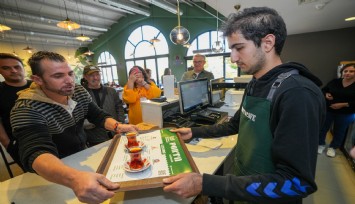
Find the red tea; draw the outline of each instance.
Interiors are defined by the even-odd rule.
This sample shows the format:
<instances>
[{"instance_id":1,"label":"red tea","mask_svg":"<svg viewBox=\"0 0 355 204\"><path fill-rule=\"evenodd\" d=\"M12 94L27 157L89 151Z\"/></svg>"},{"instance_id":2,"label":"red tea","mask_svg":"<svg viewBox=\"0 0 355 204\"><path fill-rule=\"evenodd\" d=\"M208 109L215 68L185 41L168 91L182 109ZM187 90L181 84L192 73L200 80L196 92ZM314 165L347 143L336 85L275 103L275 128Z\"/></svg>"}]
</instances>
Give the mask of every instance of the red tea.
<instances>
[{"instance_id":1,"label":"red tea","mask_svg":"<svg viewBox=\"0 0 355 204\"><path fill-rule=\"evenodd\" d=\"M137 140L137 133L133 132L129 132L131 133L127 133L126 136L128 141L127 146L129 148L134 147L138 147L139 145L138 141Z\"/></svg>"},{"instance_id":2,"label":"red tea","mask_svg":"<svg viewBox=\"0 0 355 204\"><path fill-rule=\"evenodd\" d=\"M144 163L141 156L142 149L138 147L134 147L129 149L130 159L129 165L131 169L135 169L138 170L144 167Z\"/></svg>"}]
</instances>

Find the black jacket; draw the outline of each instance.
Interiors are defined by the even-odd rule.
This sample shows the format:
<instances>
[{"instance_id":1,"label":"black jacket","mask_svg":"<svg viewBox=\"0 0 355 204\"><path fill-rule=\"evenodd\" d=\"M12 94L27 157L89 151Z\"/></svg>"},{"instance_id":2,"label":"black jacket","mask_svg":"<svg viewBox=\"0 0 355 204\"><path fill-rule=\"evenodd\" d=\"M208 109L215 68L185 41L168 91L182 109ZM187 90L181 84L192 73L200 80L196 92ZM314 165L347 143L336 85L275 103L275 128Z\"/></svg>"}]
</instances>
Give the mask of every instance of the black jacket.
<instances>
[{"instance_id":1,"label":"black jacket","mask_svg":"<svg viewBox=\"0 0 355 204\"><path fill-rule=\"evenodd\" d=\"M264 122L269 124L274 138L272 143L271 152L276 171L271 174L263 174L248 176L237 176L233 175L221 176L203 174L203 194L222 197L232 200L240 200L258 203L302 203L302 198L316 191L317 187L315 183L315 173L317 156L318 136L325 118L325 114L326 110L324 98L320 89L321 81L307 70L303 65L295 63L287 63L276 67L271 70L259 79L252 79L248 86L243 97L244 100L245 94L256 97L266 98L269 92L271 86L279 74L295 69L299 71L299 75L293 75L286 79L276 91L271 104L271 111L270 120ZM230 121L220 125L192 128L193 137L216 137L230 135L238 133L239 127L239 109L236 114L232 117ZM298 182L293 179L298 177L300 184L300 189L293 189L296 194L291 196L288 194L283 193L282 187L290 181ZM245 188L252 183L260 183L260 196L255 196ZM278 196L274 198L267 196L263 191L270 184L277 185L273 192ZM301 186L307 186L304 190Z\"/></svg>"}]
</instances>

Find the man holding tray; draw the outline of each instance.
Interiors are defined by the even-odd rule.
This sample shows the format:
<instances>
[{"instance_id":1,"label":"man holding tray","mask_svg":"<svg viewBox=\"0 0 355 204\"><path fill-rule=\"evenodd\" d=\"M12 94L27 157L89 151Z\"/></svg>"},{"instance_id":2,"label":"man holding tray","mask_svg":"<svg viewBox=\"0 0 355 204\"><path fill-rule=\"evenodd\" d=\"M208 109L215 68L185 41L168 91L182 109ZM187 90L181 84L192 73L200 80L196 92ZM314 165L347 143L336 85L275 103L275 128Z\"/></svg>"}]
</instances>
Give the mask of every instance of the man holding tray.
<instances>
[{"instance_id":1,"label":"man holding tray","mask_svg":"<svg viewBox=\"0 0 355 204\"><path fill-rule=\"evenodd\" d=\"M253 79L246 88L241 107L230 121L219 125L191 128L182 128L172 131L177 133L182 139L186 140L192 137L224 136L239 133L235 158L235 175L229 175L223 176L192 173L181 174L162 180L167 185L163 188L167 192L173 192L183 197L195 196L201 193L205 195L220 197L240 203L268 203L301 204L303 198L316 191L315 173L319 132L325 118L325 103L322 93L319 88L321 81L313 75L302 65L294 62L282 63L280 56L287 34L285 23L282 18L275 10L264 7L253 7L231 15L222 30L228 41L231 52L231 60L238 65L244 73L253 75Z\"/></svg>"},{"instance_id":2,"label":"man holding tray","mask_svg":"<svg viewBox=\"0 0 355 204\"><path fill-rule=\"evenodd\" d=\"M84 120L87 119L92 123L111 131L118 132L136 131L137 127L133 125L119 124L113 117L106 113L95 104L87 91L80 85L74 85L74 73L64 57L56 53L44 51L38 51L28 60L28 64L31 66L32 74L31 78L33 82L29 88L19 92L19 96L11 113L11 122L13 130L13 135L18 139L19 147L19 153L22 164L27 171L36 173L49 181L63 185L72 189L81 202L96 203L100 203L114 195L114 192L109 191L120 186L111 182L103 175L90 172L85 172L77 170L65 165L60 159L82 150L86 149L86 137L83 127Z\"/></svg>"}]
</instances>

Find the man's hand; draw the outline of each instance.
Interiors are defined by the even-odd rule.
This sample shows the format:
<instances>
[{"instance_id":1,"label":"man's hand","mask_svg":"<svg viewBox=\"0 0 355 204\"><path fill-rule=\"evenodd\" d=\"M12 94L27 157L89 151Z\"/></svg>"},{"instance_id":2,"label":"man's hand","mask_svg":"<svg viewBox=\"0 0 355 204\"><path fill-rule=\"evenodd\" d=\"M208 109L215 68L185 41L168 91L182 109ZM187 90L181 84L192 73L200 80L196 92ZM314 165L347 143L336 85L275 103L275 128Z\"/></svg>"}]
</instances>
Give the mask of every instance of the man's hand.
<instances>
[{"instance_id":1,"label":"man's hand","mask_svg":"<svg viewBox=\"0 0 355 204\"><path fill-rule=\"evenodd\" d=\"M201 175L197 173L182 173L184 174L179 174L175 176L163 179L163 183L167 185L162 189L166 192L172 192L184 198L188 198L200 194L202 191L202 175Z\"/></svg>"},{"instance_id":2,"label":"man's hand","mask_svg":"<svg viewBox=\"0 0 355 204\"><path fill-rule=\"evenodd\" d=\"M176 129L172 129L169 131L177 133L177 135L183 139L184 140L188 140L192 138L192 135L191 128L180 128Z\"/></svg>"},{"instance_id":3,"label":"man's hand","mask_svg":"<svg viewBox=\"0 0 355 204\"><path fill-rule=\"evenodd\" d=\"M333 94L327 93L326 92L325 96L327 100L333 100L334 99L332 95Z\"/></svg>"},{"instance_id":4,"label":"man's hand","mask_svg":"<svg viewBox=\"0 0 355 204\"><path fill-rule=\"evenodd\" d=\"M77 197L81 202L90 203L100 203L114 196L114 192L112 190L119 188L119 184L112 183L102 175L97 173L80 171L66 165L58 158L56 156L49 153L43 153L36 158L33 163L32 166L36 173L41 176L48 181L56 183L67 187L72 189Z\"/></svg>"},{"instance_id":5,"label":"man's hand","mask_svg":"<svg viewBox=\"0 0 355 204\"><path fill-rule=\"evenodd\" d=\"M137 126L136 125L126 124L119 124L118 129L120 133L125 132L131 132L129 131L137 132L139 130Z\"/></svg>"},{"instance_id":6,"label":"man's hand","mask_svg":"<svg viewBox=\"0 0 355 204\"><path fill-rule=\"evenodd\" d=\"M110 198L114 196L115 193L111 190L117 189L119 188L119 184L113 183L107 179L104 175L99 174L90 172L79 172L74 178L74 179L70 187L71 187L77 197L81 202L90 203L101 203Z\"/></svg>"},{"instance_id":7,"label":"man's hand","mask_svg":"<svg viewBox=\"0 0 355 204\"><path fill-rule=\"evenodd\" d=\"M343 108L348 107L348 103L333 103L335 104L331 104L330 107L330 108L335 109L339 109Z\"/></svg>"}]
</instances>

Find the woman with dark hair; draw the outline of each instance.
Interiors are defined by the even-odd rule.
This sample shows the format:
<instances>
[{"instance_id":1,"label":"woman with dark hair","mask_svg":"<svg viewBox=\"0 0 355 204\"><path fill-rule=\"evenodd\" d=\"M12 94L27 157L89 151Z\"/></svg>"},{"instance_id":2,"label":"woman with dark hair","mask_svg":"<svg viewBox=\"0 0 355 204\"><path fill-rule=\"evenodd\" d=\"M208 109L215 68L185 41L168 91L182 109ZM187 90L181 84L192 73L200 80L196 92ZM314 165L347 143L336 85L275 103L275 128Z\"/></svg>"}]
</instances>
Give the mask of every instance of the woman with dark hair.
<instances>
[{"instance_id":1,"label":"woman with dark hair","mask_svg":"<svg viewBox=\"0 0 355 204\"><path fill-rule=\"evenodd\" d=\"M153 98L160 97L162 91L154 84L156 83L151 83L149 78L148 78L147 74L143 68L138 66L133 66L129 72L129 78L127 83L124 87L123 96L123 101L129 106L128 117L130 124L137 124L143 122L142 117L142 113L140 101Z\"/></svg>"},{"instance_id":2,"label":"woman with dark hair","mask_svg":"<svg viewBox=\"0 0 355 204\"><path fill-rule=\"evenodd\" d=\"M152 72L151 69L146 68L145 70L147 74L148 79L152 82L156 84L156 82L151 76Z\"/></svg>"},{"instance_id":3,"label":"woman with dark hair","mask_svg":"<svg viewBox=\"0 0 355 204\"><path fill-rule=\"evenodd\" d=\"M331 142L328 148L327 147L326 155L330 157L335 157L336 153L335 150L341 146L344 140L348 126L354 121L355 105L355 63L351 63L343 66L341 70L342 78L338 78L331 81L323 88L323 90L327 104L327 111L326 120L322 129L320 133L319 140L318 153L321 154L325 149L326 145L325 141L326 135L332 124L333 124L333 137Z\"/></svg>"},{"instance_id":4,"label":"woman with dark hair","mask_svg":"<svg viewBox=\"0 0 355 204\"><path fill-rule=\"evenodd\" d=\"M164 73L161 77L161 84L163 84L163 77L167 75L173 75L172 72L171 68L165 68ZM176 82L176 78L174 76L174 82Z\"/></svg>"}]
</instances>

